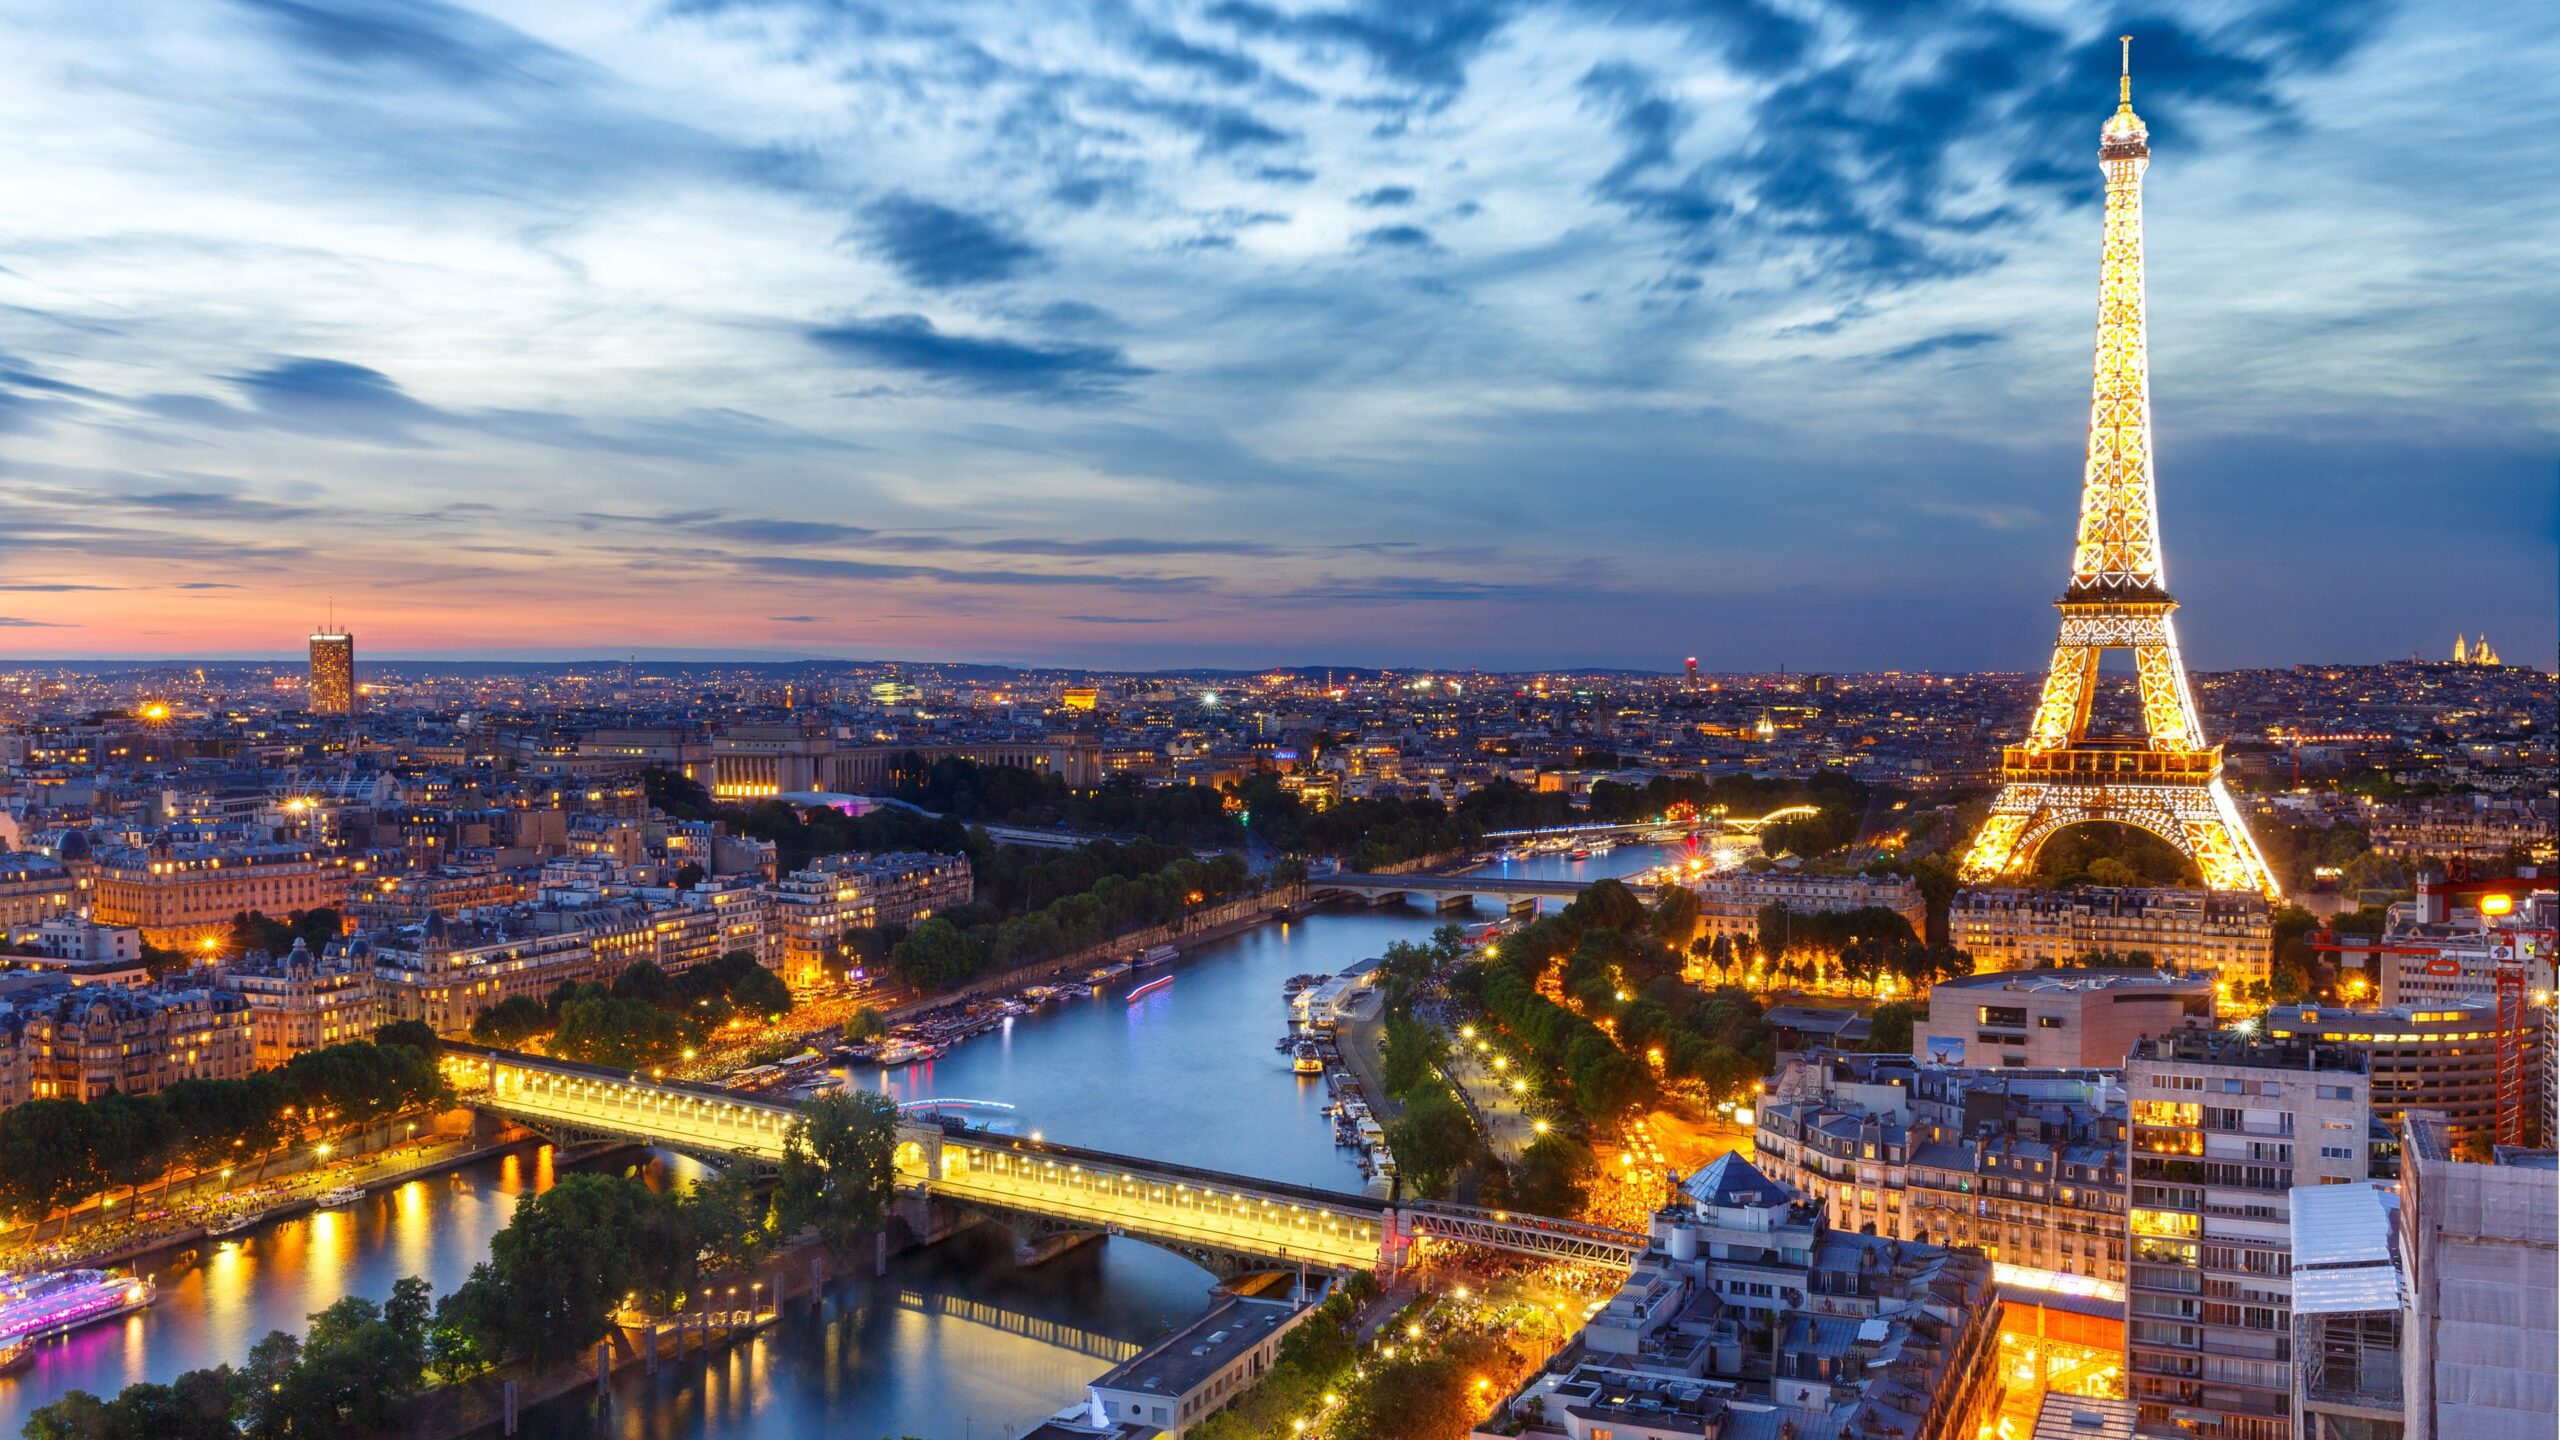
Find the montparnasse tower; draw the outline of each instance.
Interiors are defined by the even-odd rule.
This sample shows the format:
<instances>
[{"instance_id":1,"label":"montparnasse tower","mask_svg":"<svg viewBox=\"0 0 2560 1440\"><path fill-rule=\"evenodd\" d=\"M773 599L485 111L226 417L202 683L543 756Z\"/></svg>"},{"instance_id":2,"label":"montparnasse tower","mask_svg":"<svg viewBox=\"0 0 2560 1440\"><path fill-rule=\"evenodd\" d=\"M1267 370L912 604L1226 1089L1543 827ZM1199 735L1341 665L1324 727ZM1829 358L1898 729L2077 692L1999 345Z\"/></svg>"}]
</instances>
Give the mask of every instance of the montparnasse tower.
<instances>
[{"instance_id":1,"label":"montparnasse tower","mask_svg":"<svg viewBox=\"0 0 2560 1440\"><path fill-rule=\"evenodd\" d=\"M2141 185L2150 160L2147 127L2133 108L2127 36L2118 108L2101 128L2100 163L2105 182L2104 234L2087 445L2071 576L2060 600L2060 634L2025 742L2003 748L2001 791L1962 868L1967 882L1982 883L2026 874L2045 841L2067 826L2096 820L2128 824L2157 835L2193 860L2207 886L2281 894L2220 779L2221 748L2205 742L2179 652L2161 556L2148 383ZM2144 734L2137 737L2093 734L2090 723L2103 654L2114 648L2133 653Z\"/></svg>"}]
</instances>

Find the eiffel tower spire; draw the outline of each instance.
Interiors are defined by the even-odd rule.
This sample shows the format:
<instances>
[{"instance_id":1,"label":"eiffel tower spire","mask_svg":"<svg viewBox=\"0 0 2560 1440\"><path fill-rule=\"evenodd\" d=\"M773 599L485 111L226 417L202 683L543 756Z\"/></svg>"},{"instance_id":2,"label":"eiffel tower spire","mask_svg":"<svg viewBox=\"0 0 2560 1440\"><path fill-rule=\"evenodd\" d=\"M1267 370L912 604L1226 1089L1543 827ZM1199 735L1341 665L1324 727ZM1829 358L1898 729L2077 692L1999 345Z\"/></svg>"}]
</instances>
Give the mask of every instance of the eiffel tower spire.
<instances>
[{"instance_id":1,"label":"eiffel tower spire","mask_svg":"<svg viewBox=\"0 0 2560 1440\"><path fill-rule=\"evenodd\" d=\"M2150 160L2147 127L2133 108L2127 36L2117 109L2102 126L2099 158L2107 192L2087 446L2071 577L2060 600L2061 633L2025 743L2003 749L2003 789L1964 863L1965 879L1980 882L2026 873L2045 840L2067 825L2100 820L2132 825L2159 835L2194 860L2208 887L2280 892L2220 781L2221 747L2205 742L2178 647L2161 557L2148 381L2141 185ZM2104 652L2113 648L2133 651L2144 733L2139 737L2093 735L2089 726Z\"/></svg>"},{"instance_id":2,"label":"eiffel tower spire","mask_svg":"<svg viewBox=\"0 0 2560 1440\"><path fill-rule=\"evenodd\" d=\"M2118 109L2102 129L2101 164L2106 180L2104 240L2083 490L2071 587L2073 594L2162 591L2149 395L2141 183L2149 162L2148 129L2132 108L2128 35Z\"/></svg>"}]
</instances>

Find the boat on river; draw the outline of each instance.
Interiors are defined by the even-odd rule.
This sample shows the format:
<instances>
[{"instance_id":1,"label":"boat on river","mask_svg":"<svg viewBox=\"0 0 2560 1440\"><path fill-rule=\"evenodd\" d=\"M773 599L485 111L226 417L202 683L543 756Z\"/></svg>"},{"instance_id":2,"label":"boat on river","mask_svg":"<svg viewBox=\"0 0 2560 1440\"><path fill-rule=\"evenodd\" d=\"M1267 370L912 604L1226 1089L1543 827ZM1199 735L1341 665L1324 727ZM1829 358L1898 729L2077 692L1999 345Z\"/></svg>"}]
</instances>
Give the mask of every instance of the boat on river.
<instances>
[{"instance_id":1,"label":"boat on river","mask_svg":"<svg viewBox=\"0 0 2560 1440\"><path fill-rule=\"evenodd\" d=\"M941 1053L939 1048L925 1041L903 1036L892 1038L880 1046L875 1058L877 1063L884 1067L896 1067L933 1059Z\"/></svg>"},{"instance_id":2,"label":"boat on river","mask_svg":"<svg viewBox=\"0 0 2560 1440\"><path fill-rule=\"evenodd\" d=\"M361 1185L348 1184L336 1187L322 1193L316 1199L317 1206L322 1209L339 1208L354 1204L364 1198L366 1191Z\"/></svg>"},{"instance_id":3,"label":"boat on river","mask_svg":"<svg viewBox=\"0 0 2560 1440\"><path fill-rule=\"evenodd\" d=\"M230 1235L251 1228L263 1218L263 1212L251 1207L219 1216L207 1221L206 1228L208 1235L217 1237Z\"/></svg>"},{"instance_id":4,"label":"boat on river","mask_svg":"<svg viewBox=\"0 0 2560 1440\"><path fill-rule=\"evenodd\" d=\"M1315 1045L1310 1042L1300 1042L1294 1047L1293 1071L1300 1076L1318 1076L1324 1073L1325 1065Z\"/></svg>"},{"instance_id":5,"label":"boat on river","mask_svg":"<svg viewBox=\"0 0 2560 1440\"><path fill-rule=\"evenodd\" d=\"M1178 947L1167 944L1148 947L1131 962L1131 970L1143 970L1169 964L1180 956Z\"/></svg>"},{"instance_id":6,"label":"boat on river","mask_svg":"<svg viewBox=\"0 0 2560 1440\"><path fill-rule=\"evenodd\" d=\"M25 1361L30 1348L40 1341L146 1308L157 1298L153 1282L132 1275L101 1269L74 1269L21 1278L0 1278L0 1370Z\"/></svg>"}]
</instances>

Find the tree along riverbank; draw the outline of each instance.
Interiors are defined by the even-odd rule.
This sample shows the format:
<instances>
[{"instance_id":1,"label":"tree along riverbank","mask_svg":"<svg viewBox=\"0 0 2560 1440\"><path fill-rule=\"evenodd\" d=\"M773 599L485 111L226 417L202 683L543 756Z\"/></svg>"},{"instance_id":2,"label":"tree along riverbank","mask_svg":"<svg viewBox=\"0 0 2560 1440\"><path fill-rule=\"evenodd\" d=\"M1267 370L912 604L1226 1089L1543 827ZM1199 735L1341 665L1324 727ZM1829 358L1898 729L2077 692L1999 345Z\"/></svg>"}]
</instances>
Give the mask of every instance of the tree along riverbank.
<instances>
[{"instance_id":1,"label":"tree along riverbank","mask_svg":"<svg viewBox=\"0 0 2560 1440\"><path fill-rule=\"evenodd\" d=\"M883 1096L820 1096L792 1126L772 1191L732 1173L663 1194L630 1175L574 1174L520 1203L467 1278L438 1298L418 1276L400 1279L382 1301L351 1295L312 1315L306 1335L273 1330L239 1361L185 1372L171 1382L130 1384L110 1400L76 1389L31 1414L21 1431L27 1440L347 1440L395 1435L444 1440L510 1421L525 1404L570 1388L582 1373L606 1384L615 1366L617 1338L629 1360L655 1364L669 1347L743 1334L766 1323L790 1280L781 1269L804 1241L840 1257L876 1247L894 1182L895 1109ZM809 1291L823 1282L823 1269L809 1272Z\"/></svg>"}]
</instances>

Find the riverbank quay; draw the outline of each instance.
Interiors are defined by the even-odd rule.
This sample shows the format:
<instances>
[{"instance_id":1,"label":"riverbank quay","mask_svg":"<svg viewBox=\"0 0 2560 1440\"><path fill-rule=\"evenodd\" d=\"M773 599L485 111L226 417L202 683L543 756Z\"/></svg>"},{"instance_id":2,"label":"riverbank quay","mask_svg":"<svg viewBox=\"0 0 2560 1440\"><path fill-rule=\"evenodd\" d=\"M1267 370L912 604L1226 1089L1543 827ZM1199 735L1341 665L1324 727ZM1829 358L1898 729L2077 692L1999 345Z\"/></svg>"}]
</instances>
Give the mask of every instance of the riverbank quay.
<instances>
[{"instance_id":1,"label":"riverbank quay","mask_svg":"<svg viewBox=\"0 0 2560 1440\"><path fill-rule=\"evenodd\" d=\"M0 1273L19 1273L120 1264L211 1238L215 1225L227 1232L310 1210L321 1194L350 1184L369 1190L443 1172L505 1151L534 1138L522 1131L502 1140L475 1126L476 1117L466 1109L431 1116L388 1145L356 1154L322 1156L309 1151L259 1180L207 1194L166 1192L109 1209L86 1207L87 1220L42 1242L33 1241L30 1226L0 1246Z\"/></svg>"},{"instance_id":2,"label":"riverbank quay","mask_svg":"<svg viewBox=\"0 0 2560 1440\"><path fill-rule=\"evenodd\" d=\"M1256 895L1239 897L1200 909L1171 922L1115 936L1073 952L983 977L957 989L916 998L883 1012L889 1024L904 1023L938 1009L976 1000L1010 995L1026 987L1059 979L1078 979L1103 964L1120 962L1161 944L1187 948L1230 936L1303 910L1307 904L1307 885L1293 884Z\"/></svg>"},{"instance_id":3,"label":"riverbank quay","mask_svg":"<svg viewBox=\"0 0 2560 1440\"><path fill-rule=\"evenodd\" d=\"M1170 944L1185 950L1303 912L1308 906L1306 886L1294 884L1208 906L1171 922L1115 936L1072 952L988 975L951 990L916 996L900 987L882 985L824 996L798 1007L777 1026L736 1043L706 1049L689 1062L663 1067L671 1078L711 1082L740 1068L754 1052L814 1047L825 1050L848 1038L844 1029L860 1011L873 1011L886 1026L914 1025L977 1004L1008 998L1033 985L1084 979L1095 967L1122 962L1153 947Z\"/></svg>"}]
</instances>

